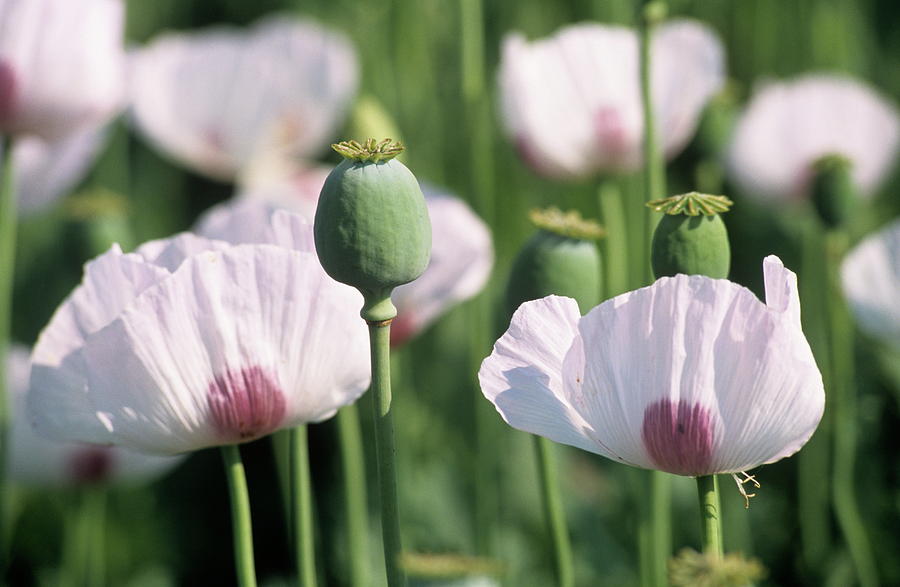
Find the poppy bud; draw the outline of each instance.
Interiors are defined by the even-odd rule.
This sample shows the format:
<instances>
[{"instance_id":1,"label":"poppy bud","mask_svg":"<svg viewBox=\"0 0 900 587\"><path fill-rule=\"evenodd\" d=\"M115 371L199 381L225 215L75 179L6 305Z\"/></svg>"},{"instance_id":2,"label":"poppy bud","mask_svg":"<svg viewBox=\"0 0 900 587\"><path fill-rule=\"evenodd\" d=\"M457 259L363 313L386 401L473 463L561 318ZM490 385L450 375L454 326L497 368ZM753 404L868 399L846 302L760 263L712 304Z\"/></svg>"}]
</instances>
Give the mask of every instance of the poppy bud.
<instances>
[{"instance_id":1,"label":"poppy bud","mask_svg":"<svg viewBox=\"0 0 900 587\"><path fill-rule=\"evenodd\" d=\"M404 148L398 143L391 144L389 138L377 144L374 139L368 139L364 145L355 141L343 142L332 147L345 158L329 175L321 191L315 217L314 230L316 250L323 267L332 278L359 289L365 300L361 316L368 321L377 322L389 320L396 316L396 309L390 301L390 294L395 287L413 281L424 272L430 259L431 241L431 227L424 197L415 176L401 163L394 159Z\"/></svg>"},{"instance_id":2,"label":"poppy bud","mask_svg":"<svg viewBox=\"0 0 900 587\"><path fill-rule=\"evenodd\" d=\"M851 162L845 157L838 155L826 155L815 162L813 166L814 172L812 188L812 199L813 205L824 225L829 228L836 228L845 225L849 219L857 199L851 172Z\"/></svg>"},{"instance_id":3,"label":"poppy bud","mask_svg":"<svg viewBox=\"0 0 900 587\"><path fill-rule=\"evenodd\" d=\"M690 192L686 194L649 202L647 206L654 210L665 214L655 229L652 242L651 265L656 278L678 274L703 275L714 278L727 278L730 266L730 249L727 232L719 214L728 210L732 203L727 197Z\"/></svg>"}]
</instances>

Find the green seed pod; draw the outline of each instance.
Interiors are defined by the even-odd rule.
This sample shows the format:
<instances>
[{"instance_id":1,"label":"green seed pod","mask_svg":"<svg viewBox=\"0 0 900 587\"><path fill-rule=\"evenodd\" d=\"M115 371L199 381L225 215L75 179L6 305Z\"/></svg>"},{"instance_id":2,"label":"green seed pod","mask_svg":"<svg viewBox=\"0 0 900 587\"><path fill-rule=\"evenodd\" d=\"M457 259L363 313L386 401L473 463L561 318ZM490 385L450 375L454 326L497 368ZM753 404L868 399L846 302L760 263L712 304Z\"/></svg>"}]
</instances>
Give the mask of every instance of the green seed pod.
<instances>
[{"instance_id":1,"label":"green seed pod","mask_svg":"<svg viewBox=\"0 0 900 587\"><path fill-rule=\"evenodd\" d=\"M509 316L524 302L555 294L574 298L578 303L583 314L600 302L601 264L599 252L595 240L603 236L603 229L595 222L583 220L577 212L563 213L554 207L546 210L535 210L531 212L531 220L539 229L525 244L515 259L506 291L506 306Z\"/></svg>"},{"instance_id":2,"label":"green seed pod","mask_svg":"<svg viewBox=\"0 0 900 587\"><path fill-rule=\"evenodd\" d=\"M701 275L716 278L727 278L730 267L730 249L727 232L719 213L728 210L732 203L728 198L691 192L686 194L649 202L648 207L666 213L657 226L652 239L651 265L656 278L678 274Z\"/></svg>"},{"instance_id":3,"label":"green seed pod","mask_svg":"<svg viewBox=\"0 0 900 587\"><path fill-rule=\"evenodd\" d=\"M845 226L850 219L853 211L857 203L856 192L851 173L851 161L839 155L826 155L818 160L813 166L814 172L812 188L812 203L824 225L831 229Z\"/></svg>"},{"instance_id":4,"label":"green seed pod","mask_svg":"<svg viewBox=\"0 0 900 587\"><path fill-rule=\"evenodd\" d=\"M376 144L375 139L369 139L364 145L352 140L332 147L346 158L328 176L320 194L314 224L314 234L317 253L324 269L333 279L359 289L365 299L361 316L369 322L382 322L396 317L396 309L390 301L392 289L418 278L429 264L431 245L431 226L423 194L415 177L405 166L394 158L404 148L398 143L391 145L389 139Z\"/></svg>"}]
</instances>

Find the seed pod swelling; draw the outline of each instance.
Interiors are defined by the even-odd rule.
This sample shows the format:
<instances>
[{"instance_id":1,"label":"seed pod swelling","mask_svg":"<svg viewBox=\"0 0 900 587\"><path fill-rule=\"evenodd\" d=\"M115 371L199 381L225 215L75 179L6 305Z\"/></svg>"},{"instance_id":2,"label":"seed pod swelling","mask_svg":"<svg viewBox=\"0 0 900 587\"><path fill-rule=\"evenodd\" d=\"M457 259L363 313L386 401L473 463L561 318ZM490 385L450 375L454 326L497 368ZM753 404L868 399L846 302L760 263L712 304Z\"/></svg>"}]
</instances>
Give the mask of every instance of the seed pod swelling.
<instances>
[{"instance_id":1,"label":"seed pod swelling","mask_svg":"<svg viewBox=\"0 0 900 587\"><path fill-rule=\"evenodd\" d=\"M728 210L732 202L723 196L712 196L692 192L687 194L650 202L648 206L657 211L666 212L654 231L651 249L651 265L656 278L678 274L703 275L714 278L727 278L730 267L730 249L727 232L719 213Z\"/></svg>"},{"instance_id":2,"label":"seed pod swelling","mask_svg":"<svg viewBox=\"0 0 900 587\"><path fill-rule=\"evenodd\" d=\"M565 214L554 208L542 211L532 211L531 218L539 230L527 241L515 259L506 290L506 313L511 316L521 303L551 295L567 296L576 300L582 312L586 312L600 302L601 273L601 260L595 240L604 234L598 224L582 220L575 211Z\"/></svg>"},{"instance_id":3,"label":"seed pod swelling","mask_svg":"<svg viewBox=\"0 0 900 587\"><path fill-rule=\"evenodd\" d=\"M813 166L814 172L812 188L812 202L819 217L825 226L829 228L835 228L843 226L849 221L854 208L857 202L856 191L852 176L851 162L846 158L839 155L828 155L818 160Z\"/></svg>"},{"instance_id":4,"label":"seed pod swelling","mask_svg":"<svg viewBox=\"0 0 900 587\"><path fill-rule=\"evenodd\" d=\"M365 300L361 314L364 319L374 322L389 320L396 316L396 310L390 300L391 291L397 286L413 281L422 274L429 262L431 245L431 228L424 197L415 176L394 157L402 151L402 146L385 141L376 144L372 138L363 144L352 141L333 146L346 159L329 174L321 192L315 217L314 234L317 253L324 269L333 279L359 289Z\"/></svg>"}]
</instances>

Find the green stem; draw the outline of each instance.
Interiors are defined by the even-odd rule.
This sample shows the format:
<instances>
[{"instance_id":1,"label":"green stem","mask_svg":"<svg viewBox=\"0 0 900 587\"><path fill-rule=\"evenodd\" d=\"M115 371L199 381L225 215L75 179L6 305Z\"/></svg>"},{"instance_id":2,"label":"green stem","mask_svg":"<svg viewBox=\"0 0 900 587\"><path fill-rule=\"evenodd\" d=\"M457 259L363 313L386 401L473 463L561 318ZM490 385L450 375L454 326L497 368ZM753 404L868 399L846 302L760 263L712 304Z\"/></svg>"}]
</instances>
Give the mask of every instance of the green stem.
<instances>
[{"instance_id":1,"label":"green stem","mask_svg":"<svg viewBox=\"0 0 900 587\"><path fill-rule=\"evenodd\" d=\"M703 552L719 557L724 554L721 524L720 503L718 491L718 483L715 475L696 477L701 517L701 531Z\"/></svg>"},{"instance_id":2,"label":"green stem","mask_svg":"<svg viewBox=\"0 0 900 587\"><path fill-rule=\"evenodd\" d=\"M368 559L368 523L366 478L361 429L357 404L351 404L338 411L337 420L343 472L347 542L350 576L350 584L354 587L363 587L369 584Z\"/></svg>"},{"instance_id":3,"label":"green stem","mask_svg":"<svg viewBox=\"0 0 900 587\"><path fill-rule=\"evenodd\" d=\"M406 580L400 565L401 543L398 508L394 436L391 406L390 360L390 321L385 322L368 322L369 327L372 370L371 390L374 396L376 449L381 508L381 518L384 554L387 577L389 587L405 586Z\"/></svg>"},{"instance_id":4,"label":"green stem","mask_svg":"<svg viewBox=\"0 0 900 587\"><path fill-rule=\"evenodd\" d=\"M298 581L302 587L316 587L316 578L311 477L309 464L308 433L305 424L291 429L290 436L292 491L292 534Z\"/></svg>"},{"instance_id":5,"label":"green stem","mask_svg":"<svg viewBox=\"0 0 900 587\"><path fill-rule=\"evenodd\" d=\"M844 536L860 582L863 587L879 585L877 570L863 519L859 510L855 493L856 420L857 416L856 393L854 387L854 332L852 320L842 294L839 273L841 259L846 249L846 235L841 231L835 231L827 236L826 247L828 257L830 338L832 375L831 404L834 419L833 438L834 462L832 494L837 522Z\"/></svg>"},{"instance_id":6,"label":"green stem","mask_svg":"<svg viewBox=\"0 0 900 587\"><path fill-rule=\"evenodd\" d=\"M241 458L239 449L237 445L229 445L221 447L230 498L233 533L234 556L236 568L237 584L241 587L256 587L256 582L253 549L252 527L249 497L244 469Z\"/></svg>"},{"instance_id":7,"label":"green stem","mask_svg":"<svg viewBox=\"0 0 900 587\"><path fill-rule=\"evenodd\" d=\"M556 463L554 443L546 438L533 436L539 472L542 498L546 519L550 528L554 547L558 587L574 587L574 572L571 547L567 525L559 488L559 483Z\"/></svg>"},{"instance_id":8,"label":"green stem","mask_svg":"<svg viewBox=\"0 0 900 587\"><path fill-rule=\"evenodd\" d=\"M16 201L13 182L13 163L14 141L0 135L0 149L3 158L0 164L0 584L5 576L10 550L6 540L10 532L8 514L9 489L6 478L6 451L1 449L7 446L9 420L6 367L11 328L12 293L13 289L17 222Z\"/></svg>"},{"instance_id":9,"label":"green stem","mask_svg":"<svg viewBox=\"0 0 900 587\"><path fill-rule=\"evenodd\" d=\"M603 182L600 187L598 196L602 222L607 232L606 238L601 242L601 249L605 254L603 259L606 270L605 291L601 292L602 299L608 299L626 291L628 287L628 281L627 254L628 250L627 235L627 222L622 201L620 197L620 190L611 182Z\"/></svg>"}]
</instances>

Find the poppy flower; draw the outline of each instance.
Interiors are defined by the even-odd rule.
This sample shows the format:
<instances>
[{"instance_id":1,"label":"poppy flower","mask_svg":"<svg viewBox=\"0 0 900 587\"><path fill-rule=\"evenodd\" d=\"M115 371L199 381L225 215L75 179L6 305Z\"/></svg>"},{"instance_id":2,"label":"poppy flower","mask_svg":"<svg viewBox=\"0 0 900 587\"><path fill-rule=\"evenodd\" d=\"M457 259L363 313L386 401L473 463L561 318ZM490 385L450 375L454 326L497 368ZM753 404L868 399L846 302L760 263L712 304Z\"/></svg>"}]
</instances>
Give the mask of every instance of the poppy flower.
<instances>
[{"instance_id":1,"label":"poppy flower","mask_svg":"<svg viewBox=\"0 0 900 587\"><path fill-rule=\"evenodd\" d=\"M800 449L813 434L823 414L825 396L821 377L801 328L796 276L772 255L764 261L766 303L760 302L751 291L727 280L681 274L657 280L653 285L609 299L582 317L574 300L556 295L524 303L513 316L509 329L498 341L478 372L483 393L510 426L634 466L688 476L741 472L785 458Z\"/></svg>"},{"instance_id":2,"label":"poppy flower","mask_svg":"<svg viewBox=\"0 0 900 587\"><path fill-rule=\"evenodd\" d=\"M122 103L125 71L124 36L124 5L118 0L0 0L0 134L37 135L49 140L60 138L72 132L106 120Z\"/></svg>"},{"instance_id":3,"label":"poppy flower","mask_svg":"<svg viewBox=\"0 0 900 587\"><path fill-rule=\"evenodd\" d=\"M815 164L825 156L838 155L849 161L852 180L861 196L871 196L892 166L900 141L900 119L894 106L870 87L849 77L816 74L804 76L790 81L764 84L753 96L736 124L728 156L729 173L742 191L749 196L767 200L804 198L810 196Z\"/></svg>"},{"instance_id":4,"label":"poppy flower","mask_svg":"<svg viewBox=\"0 0 900 587\"><path fill-rule=\"evenodd\" d=\"M895 220L880 231L868 237L848 253L841 266L841 277L844 291L851 309L861 329L900 351L900 308L897 303L897 296L900 291L900 220Z\"/></svg>"},{"instance_id":5,"label":"poppy flower","mask_svg":"<svg viewBox=\"0 0 900 587\"><path fill-rule=\"evenodd\" d=\"M26 394L28 389L30 368L29 351L24 347L15 344L10 350L7 360L7 372L12 408L7 458L9 477L15 482L24 484L50 487L94 483L134 483L151 480L166 473L183 460L178 458L147 455L114 447L55 441L39 436L31 427L26 411Z\"/></svg>"},{"instance_id":6,"label":"poppy flower","mask_svg":"<svg viewBox=\"0 0 900 587\"><path fill-rule=\"evenodd\" d=\"M165 153L196 172L216 179L232 181L254 161L271 150L283 151L286 156L309 159L325 148L344 118L356 90L358 74L354 49L345 37L311 21L279 16L266 18L245 31L224 27L189 33L167 33L132 55L130 97L137 129Z\"/></svg>"},{"instance_id":7,"label":"poppy flower","mask_svg":"<svg viewBox=\"0 0 900 587\"><path fill-rule=\"evenodd\" d=\"M321 267L312 247L312 228L298 215L276 210L260 233L268 244L233 245L187 233L145 244L127 255L116 246L86 265L83 283L64 301L40 336L34 351L28 408L38 432L53 438L116 445L151 453L172 454L253 440L285 427L324 420L365 392L370 378L366 326L357 316L362 300L357 292L330 279Z\"/></svg>"},{"instance_id":8,"label":"poppy flower","mask_svg":"<svg viewBox=\"0 0 900 587\"><path fill-rule=\"evenodd\" d=\"M565 27L549 38L528 42L521 34L513 33L504 39L499 72L500 99L505 127L525 161L538 173L555 179L578 179L601 173L633 171L642 165L643 122L637 33L631 28L584 23ZM679 153L693 136L705 104L724 84L724 59L722 45L711 30L696 21L674 20L659 27L653 37L651 53L652 94L661 148L669 159Z\"/></svg>"}]
</instances>

